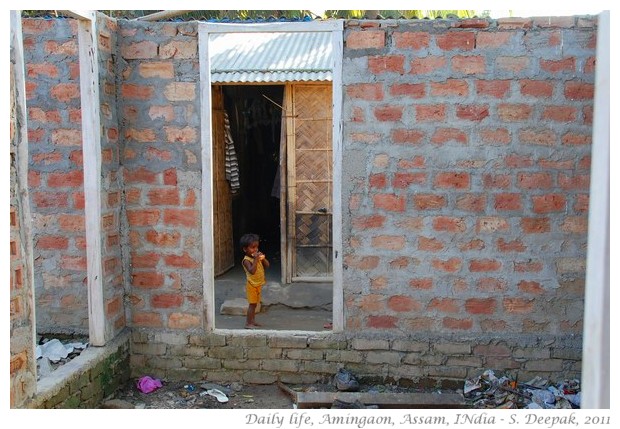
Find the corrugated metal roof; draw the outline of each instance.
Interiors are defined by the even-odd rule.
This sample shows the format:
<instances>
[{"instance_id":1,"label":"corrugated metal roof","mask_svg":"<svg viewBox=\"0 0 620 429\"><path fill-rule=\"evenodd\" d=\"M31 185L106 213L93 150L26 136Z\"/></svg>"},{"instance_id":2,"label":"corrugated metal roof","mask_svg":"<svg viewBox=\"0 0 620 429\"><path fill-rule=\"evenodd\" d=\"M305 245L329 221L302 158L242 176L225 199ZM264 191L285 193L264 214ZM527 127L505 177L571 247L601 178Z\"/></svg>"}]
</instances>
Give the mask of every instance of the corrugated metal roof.
<instances>
[{"instance_id":1,"label":"corrugated metal roof","mask_svg":"<svg viewBox=\"0 0 620 429\"><path fill-rule=\"evenodd\" d=\"M232 82L276 82L299 81L332 81L332 55L331 32L306 32L262 33L210 33L209 51L210 55L212 83Z\"/></svg>"}]
</instances>

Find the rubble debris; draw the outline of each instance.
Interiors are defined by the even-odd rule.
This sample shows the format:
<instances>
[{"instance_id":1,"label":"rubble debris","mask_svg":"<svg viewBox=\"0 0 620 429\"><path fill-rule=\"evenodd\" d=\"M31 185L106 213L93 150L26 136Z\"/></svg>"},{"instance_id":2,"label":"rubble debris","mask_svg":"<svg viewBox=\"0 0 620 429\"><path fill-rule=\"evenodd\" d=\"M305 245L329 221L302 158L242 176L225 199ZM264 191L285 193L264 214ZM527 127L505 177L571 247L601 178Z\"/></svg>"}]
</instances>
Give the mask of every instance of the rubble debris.
<instances>
[{"instance_id":1,"label":"rubble debris","mask_svg":"<svg viewBox=\"0 0 620 429\"><path fill-rule=\"evenodd\" d=\"M48 375L53 371L81 354L82 351L88 347L89 343L73 341L64 343L56 338L49 339L45 337L41 337L38 344L35 349L35 357L37 361L37 373L39 379Z\"/></svg>"},{"instance_id":2,"label":"rubble debris","mask_svg":"<svg viewBox=\"0 0 620 429\"><path fill-rule=\"evenodd\" d=\"M537 376L526 382L518 382L506 376L498 378L492 370L485 370L483 374L473 379L465 380L463 392L466 402L473 408L479 408L514 409L518 408L537 409L567 409L580 408L580 385L579 380L565 380L555 386L547 380Z\"/></svg>"},{"instance_id":3,"label":"rubble debris","mask_svg":"<svg viewBox=\"0 0 620 429\"><path fill-rule=\"evenodd\" d=\"M353 374L344 368L340 368L334 378L334 383L338 391L345 392L354 392L359 390L359 383Z\"/></svg>"}]
</instances>

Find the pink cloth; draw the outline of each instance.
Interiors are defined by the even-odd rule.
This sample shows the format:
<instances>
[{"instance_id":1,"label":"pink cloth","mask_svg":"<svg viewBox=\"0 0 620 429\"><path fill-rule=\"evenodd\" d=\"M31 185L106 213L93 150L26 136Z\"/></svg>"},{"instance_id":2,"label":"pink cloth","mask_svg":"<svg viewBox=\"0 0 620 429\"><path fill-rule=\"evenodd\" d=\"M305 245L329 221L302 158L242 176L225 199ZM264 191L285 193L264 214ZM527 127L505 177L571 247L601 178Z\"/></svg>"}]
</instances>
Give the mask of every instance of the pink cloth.
<instances>
[{"instance_id":1,"label":"pink cloth","mask_svg":"<svg viewBox=\"0 0 620 429\"><path fill-rule=\"evenodd\" d=\"M137 387L141 392L146 393L150 393L157 389L162 387L162 384L160 380L151 378L150 376L144 376L139 379L137 383Z\"/></svg>"}]
</instances>

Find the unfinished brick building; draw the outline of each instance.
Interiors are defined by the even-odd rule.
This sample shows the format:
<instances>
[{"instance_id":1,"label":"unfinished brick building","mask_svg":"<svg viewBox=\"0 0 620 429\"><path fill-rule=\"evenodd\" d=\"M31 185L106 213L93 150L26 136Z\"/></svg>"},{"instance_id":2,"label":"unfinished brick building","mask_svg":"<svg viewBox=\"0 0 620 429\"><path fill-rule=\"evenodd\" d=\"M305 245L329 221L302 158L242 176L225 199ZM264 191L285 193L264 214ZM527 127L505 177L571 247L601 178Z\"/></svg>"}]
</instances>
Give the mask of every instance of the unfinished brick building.
<instances>
[{"instance_id":1,"label":"unfinished brick building","mask_svg":"<svg viewBox=\"0 0 620 429\"><path fill-rule=\"evenodd\" d=\"M581 378L597 31L597 18L584 17L441 20L360 20L239 26L198 22L153 22L118 20L96 14L59 19L23 19L16 41L23 37L24 94L12 79L11 141L15 154L11 179L11 407L93 407L123 382L147 372L169 380L199 379L220 381L309 383L329 378L343 365L362 377L422 387L456 387L486 369L508 372L524 379L537 375L552 379ZM286 192L298 192L286 200L278 219L284 283L315 275L333 284L333 330L220 330L215 322L214 280L219 249L234 243L233 234L219 227L226 200L214 179L218 168L214 151L219 121L217 95L232 90L210 75L208 54L214 34L251 31L327 34L333 49L329 79L271 82L290 95L288 130L295 130L299 146L285 149L290 162L277 163ZM89 365L67 369L66 380L38 387L33 346L37 332L88 334L92 347ZM304 152L303 100L325 90L320 129L327 145L319 156ZM327 241L304 243L299 226L306 215L327 215ZM305 156L323 157L320 181L299 174ZM314 275L301 266L301 259L328 262ZM318 182L327 184L327 201L313 202L323 188L302 189Z\"/></svg>"}]
</instances>

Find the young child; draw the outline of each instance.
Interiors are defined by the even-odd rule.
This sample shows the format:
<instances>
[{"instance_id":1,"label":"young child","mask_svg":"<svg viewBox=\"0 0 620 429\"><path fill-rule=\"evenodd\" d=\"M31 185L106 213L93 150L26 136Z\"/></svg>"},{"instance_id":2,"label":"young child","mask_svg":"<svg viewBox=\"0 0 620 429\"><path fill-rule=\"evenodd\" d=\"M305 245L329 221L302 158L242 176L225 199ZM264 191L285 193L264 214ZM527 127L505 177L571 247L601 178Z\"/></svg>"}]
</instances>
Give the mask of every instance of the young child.
<instances>
[{"instance_id":1,"label":"young child","mask_svg":"<svg viewBox=\"0 0 620 429\"><path fill-rule=\"evenodd\" d=\"M248 308L245 329L255 329L262 326L255 322L255 318L256 308L261 299L261 289L265 282L265 275L264 270L269 267L269 262L263 253L258 250L259 244L259 236L255 234L244 234L239 241L242 249L245 254L242 263L247 278L246 287L246 294L249 305Z\"/></svg>"}]
</instances>

